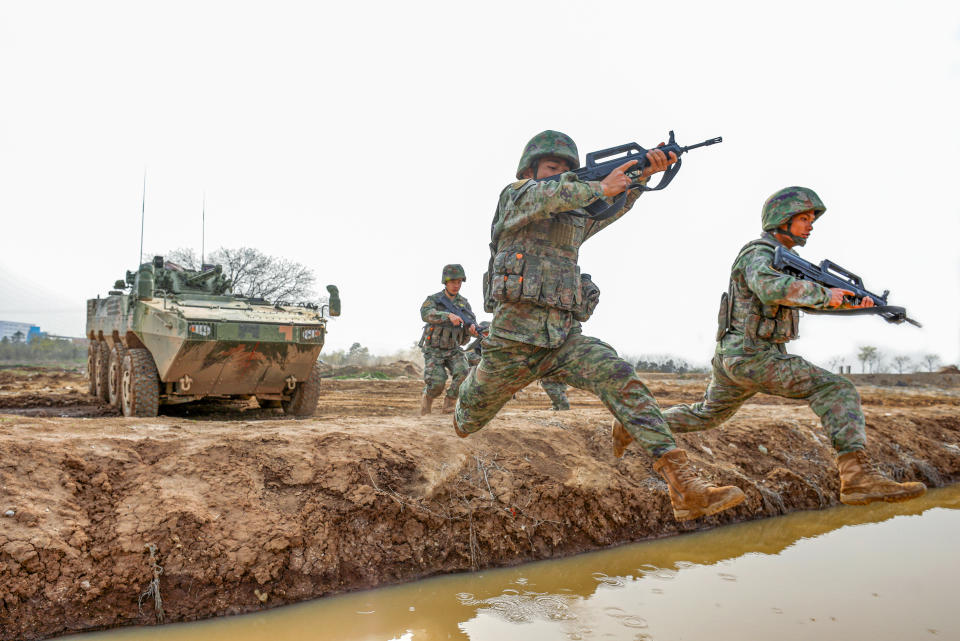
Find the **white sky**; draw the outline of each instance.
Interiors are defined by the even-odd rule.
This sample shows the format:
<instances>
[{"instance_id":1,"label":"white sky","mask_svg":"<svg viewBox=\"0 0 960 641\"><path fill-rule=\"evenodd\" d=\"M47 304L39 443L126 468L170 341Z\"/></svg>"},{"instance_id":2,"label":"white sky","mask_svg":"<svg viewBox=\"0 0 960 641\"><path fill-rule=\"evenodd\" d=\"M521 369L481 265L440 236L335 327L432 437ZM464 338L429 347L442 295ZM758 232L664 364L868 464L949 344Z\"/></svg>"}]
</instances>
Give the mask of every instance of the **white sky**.
<instances>
[{"instance_id":1,"label":"white sky","mask_svg":"<svg viewBox=\"0 0 960 641\"><path fill-rule=\"evenodd\" d=\"M712 355L717 303L738 248L758 234L761 203L779 187L796 184L814 187L829 207L802 255L815 261L828 257L861 275L871 290L891 289L890 303L904 305L925 327L891 326L874 317L843 319L806 316L795 351L822 362L864 343L906 353L935 351L947 362L960 359L960 207L955 196L960 155L960 3L826 2L385 3L0 2L0 17L0 319L32 321L55 333L82 335L85 299L103 293L137 263L142 173L147 167L146 252L200 244L201 194L207 201L207 248L247 245L303 262L315 270L320 284L339 284L345 314L331 325L328 346L334 350L358 341L379 353L406 346L420 337L419 303L439 288L440 270L448 262L462 262L469 276L463 292L479 311L490 221L501 187L511 181L522 147L532 135L548 127L575 138L582 153L632 140L651 147L674 129L682 145L722 134L725 143L691 153L667 191L644 195L630 214L584 246L580 261L604 292L586 331L631 354L670 352L702 364Z\"/></svg>"}]
</instances>

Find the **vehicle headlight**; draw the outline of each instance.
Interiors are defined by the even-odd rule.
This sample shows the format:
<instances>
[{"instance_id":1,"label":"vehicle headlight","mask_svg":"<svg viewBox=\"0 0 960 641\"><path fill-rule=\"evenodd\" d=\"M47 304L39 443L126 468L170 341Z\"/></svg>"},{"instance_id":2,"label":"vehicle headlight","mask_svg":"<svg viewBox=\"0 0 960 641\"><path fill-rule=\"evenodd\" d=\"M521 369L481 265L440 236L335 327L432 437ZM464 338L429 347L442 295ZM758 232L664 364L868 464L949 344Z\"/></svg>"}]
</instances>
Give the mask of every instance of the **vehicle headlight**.
<instances>
[{"instance_id":1,"label":"vehicle headlight","mask_svg":"<svg viewBox=\"0 0 960 641\"><path fill-rule=\"evenodd\" d=\"M206 338L211 337L213 333L213 328L210 324L196 323L190 323L188 326L188 331L190 335L203 337Z\"/></svg>"},{"instance_id":2,"label":"vehicle headlight","mask_svg":"<svg viewBox=\"0 0 960 641\"><path fill-rule=\"evenodd\" d=\"M322 339L323 335L323 330L318 328L309 328L301 330L301 336L303 340L314 341Z\"/></svg>"}]
</instances>

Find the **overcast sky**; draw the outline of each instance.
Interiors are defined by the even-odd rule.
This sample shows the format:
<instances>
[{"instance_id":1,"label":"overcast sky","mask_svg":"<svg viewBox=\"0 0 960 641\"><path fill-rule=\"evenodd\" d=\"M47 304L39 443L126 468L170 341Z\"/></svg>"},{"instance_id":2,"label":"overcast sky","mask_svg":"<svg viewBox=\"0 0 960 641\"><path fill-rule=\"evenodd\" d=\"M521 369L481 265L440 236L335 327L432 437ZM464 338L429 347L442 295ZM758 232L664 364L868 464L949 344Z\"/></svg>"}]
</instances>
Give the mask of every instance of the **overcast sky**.
<instances>
[{"instance_id":1,"label":"overcast sky","mask_svg":"<svg viewBox=\"0 0 960 641\"><path fill-rule=\"evenodd\" d=\"M891 289L890 303L904 305L925 327L891 326L874 317L843 319L806 316L794 350L822 363L866 343L905 353L938 352L946 362L960 359L960 208L956 196L960 161L960 3L950 2L463 3L1 2L0 15L0 319L32 321L55 334L82 335L85 299L103 294L138 261L142 176L146 167L146 252L201 245L201 200L206 192L207 248L249 246L305 263L341 290L344 314L329 329L330 350L360 342L378 353L408 346L420 336L419 304L439 288L442 265L459 261L468 273L463 292L481 312L481 273L486 269L489 226L499 192L512 179L524 142L544 128L570 133L584 153L630 141L652 147L674 129L684 145L722 134L723 144L691 152L668 190L644 195L627 216L583 246L580 263L603 290L597 313L584 329L630 354L672 353L703 364L713 352L718 300L739 247L758 234L762 202L780 187L797 184L815 188L829 209L801 254L816 262L827 257L861 275L869 289Z\"/></svg>"}]
</instances>

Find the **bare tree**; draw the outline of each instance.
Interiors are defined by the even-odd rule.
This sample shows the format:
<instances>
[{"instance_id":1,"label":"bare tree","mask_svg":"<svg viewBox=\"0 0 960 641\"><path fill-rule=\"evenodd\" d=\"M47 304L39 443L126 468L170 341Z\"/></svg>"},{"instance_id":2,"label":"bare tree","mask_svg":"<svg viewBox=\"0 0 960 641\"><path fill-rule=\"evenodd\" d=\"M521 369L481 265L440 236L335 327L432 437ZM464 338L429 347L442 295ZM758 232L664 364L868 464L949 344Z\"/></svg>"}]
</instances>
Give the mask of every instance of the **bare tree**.
<instances>
[{"instance_id":1,"label":"bare tree","mask_svg":"<svg viewBox=\"0 0 960 641\"><path fill-rule=\"evenodd\" d=\"M932 372L939 364L941 360L939 356L935 354L927 354L922 357L922 362L926 364L927 368L927 371Z\"/></svg>"},{"instance_id":2,"label":"bare tree","mask_svg":"<svg viewBox=\"0 0 960 641\"><path fill-rule=\"evenodd\" d=\"M903 374L905 369L908 369L912 362L911 358L907 356L899 355L892 359L895 366L899 374Z\"/></svg>"},{"instance_id":3,"label":"bare tree","mask_svg":"<svg viewBox=\"0 0 960 641\"><path fill-rule=\"evenodd\" d=\"M311 269L300 263L290 260L267 255L255 248L241 247L236 249L220 248L210 253L205 259L208 263L222 265L225 277L230 279L234 293L276 301L298 302L315 298L316 294L314 290L316 279ZM168 252L165 258L186 268L195 270L200 268L199 258L193 248L180 248Z\"/></svg>"},{"instance_id":4,"label":"bare tree","mask_svg":"<svg viewBox=\"0 0 960 641\"><path fill-rule=\"evenodd\" d=\"M862 373L866 373L866 367L869 362L872 366L873 361L876 357L878 351L876 347L870 346L863 346L859 348L857 356L862 365Z\"/></svg>"},{"instance_id":5,"label":"bare tree","mask_svg":"<svg viewBox=\"0 0 960 641\"><path fill-rule=\"evenodd\" d=\"M845 358L841 356L835 356L828 361L828 364L831 371L839 371L842 373L841 369L845 363Z\"/></svg>"}]
</instances>

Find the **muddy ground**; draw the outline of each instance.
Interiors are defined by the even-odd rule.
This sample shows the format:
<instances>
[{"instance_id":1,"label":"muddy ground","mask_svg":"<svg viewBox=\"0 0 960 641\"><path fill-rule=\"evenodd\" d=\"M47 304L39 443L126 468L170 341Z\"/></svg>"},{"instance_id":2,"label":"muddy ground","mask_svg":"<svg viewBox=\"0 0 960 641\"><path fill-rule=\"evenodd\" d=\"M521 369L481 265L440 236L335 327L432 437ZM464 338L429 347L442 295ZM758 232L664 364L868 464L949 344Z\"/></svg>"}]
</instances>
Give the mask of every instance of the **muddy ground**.
<instances>
[{"instance_id":1,"label":"muddy ground","mask_svg":"<svg viewBox=\"0 0 960 641\"><path fill-rule=\"evenodd\" d=\"M153 595L138 603L154 576L147 545L156 546L164 621L182 621L257 610L344 591L410 580L433 574L520 563L837 503L838 487L832 452L814 414L804 404L759 396L719 430L680 436L682 445L711 480L743 487L748 500L728 512L681 525L673 520L666 488L638 447L619 460L612 457L608 414L594 397L573 389L571 412L551 412L547 396L535 385L520 393L487 428L465 440L453 436L449 415L416 416L420 384L413 376L394 380L326 380L315 418L289 421L279 410L259 410L254 402L177 407L175 413L152 419L125 419L87 397L81 371L0 370L0 639L31 639L90 629L157 622ZM917 374L882 380L859 380L873 456L892 477L938 486L960 480L960 375ZM643 375L662 405L698 399L707 380L702 376Z\"/></svg>"}]
</instances>

